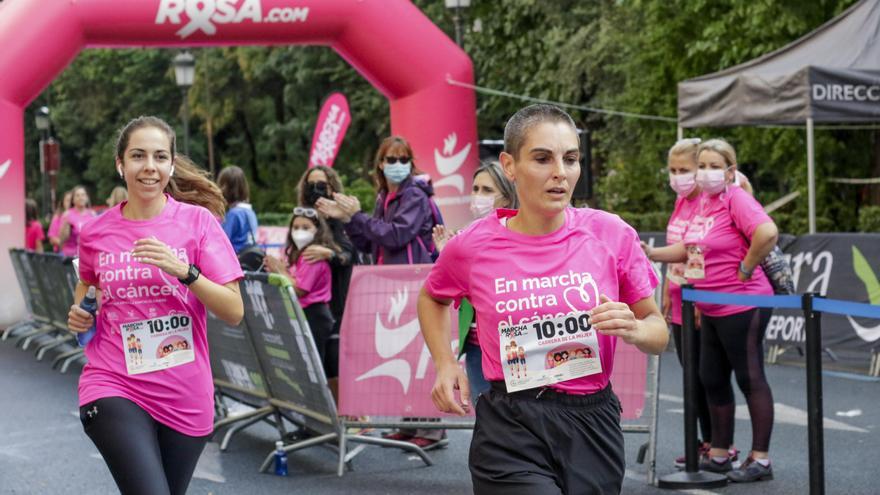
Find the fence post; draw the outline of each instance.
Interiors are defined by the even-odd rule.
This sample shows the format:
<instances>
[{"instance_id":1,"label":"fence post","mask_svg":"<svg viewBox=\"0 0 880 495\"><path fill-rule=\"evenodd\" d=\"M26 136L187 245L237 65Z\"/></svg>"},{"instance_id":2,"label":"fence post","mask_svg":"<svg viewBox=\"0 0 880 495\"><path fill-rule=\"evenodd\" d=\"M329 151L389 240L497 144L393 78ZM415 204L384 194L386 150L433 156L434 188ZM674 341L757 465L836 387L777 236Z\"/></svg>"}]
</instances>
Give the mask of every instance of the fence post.
<instances>
[{"instance_id":1,"label":"fence post","mask_svg":"<svg viewBox=\"0 0 880 495\"><path fill-rule=\"evenodd\" d=\"M814 495L824 495L824 462L822 376L821 315L813 310L814 293L806 293L803 297L803 308L805 320L806 340L807 398L809 459L809 494Z\"/></svg>"},{"instance_id":2,"label":"fence post","mask_svg":"<svg viewBox=\"0 0 880 495\"><path fill-rule=\"evenodd\" d=\"M698 363L695 357L695 321L694 302L682 297L682 352L683 374L685 458L685 471L664 476L658 479L658 487L666 489L681 489L722 487L727 485L727 479L725 475L716 473L699 471L697 453L697 432L696 393L698 374ZM694 287L689 284L684 284L682 290L688 290Z\"/></svg>"}]
</instances>

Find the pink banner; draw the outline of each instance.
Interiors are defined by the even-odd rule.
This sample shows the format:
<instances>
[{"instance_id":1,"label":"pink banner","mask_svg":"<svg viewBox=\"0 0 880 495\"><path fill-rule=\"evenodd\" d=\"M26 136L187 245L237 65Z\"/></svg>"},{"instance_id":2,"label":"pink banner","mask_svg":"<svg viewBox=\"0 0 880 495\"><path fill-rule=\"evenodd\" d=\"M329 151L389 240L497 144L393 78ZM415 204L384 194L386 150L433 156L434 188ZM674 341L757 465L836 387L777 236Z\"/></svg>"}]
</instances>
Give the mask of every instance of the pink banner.
<instances>
[{"instance_id":1,"label":"pink banner","mask_svg":"<svg viewBox=\"0 0 880 495\"><path fill-rule=\"evenodd\" d=\"M417 318L417 297L432 265L391 265L387 266L355 266L352 278L340 335L340 414L352 416L379 416L444 417L434 406L430 395L435 379L434 366L422 337ZM613 387L623 406L623 420L640 418L644 408L648 357L633 346L618 341L612 378ZM457 349L457 311L450 310L452 318L451 345Z\"/></svg>"},{"instance_id":2,"label":"pink banner","mask_svg":"<svg viewBox=\"0 0 880 495\"><path fill-rule=\"evenodd\" d=\"M118 0L6 0L0 3L0 138L0 169L7 167L0 179L0 252L24 243L24 167L23 110L85 47L194 47L201 46L317 44L331 47L389 100L392 132L407 137L414 149L416 164L434 179L436 198L450 227L461 228L471 219L468 208L470 178L478 163L475 91L448 83L452 80L468 84L474 83L471 59L409 0L388 0L369 2L354 0L149 0L122 2ZM5 298L0 303L0 326L16 321L24 309L21 298ZM10 260L0 256L0 280L14 277ZM116 124L120 125L137 115L129 115Z\"/></svg>"},{"instance_id":3,"label":"pink banner","mask_svg":"<svg viewBox=\"0 0 880 495\"><path fill-rule=\"evenodd\" d=\"M353 272L340 335L340 414L352 416L381 416L444 417L434 406L430 395L435 379L434 366L421 334L417 316L417 298L431 265L388 265L384 266L356 266ZM457 311L450 309L453 328L457 328ZM454 331L450 345L457 350L457 331Z\"/></svg>"},{"instance_id":4,"label":"pink banner","mask_svg":"<svg viewBox=\"0 0 880 495\"><path fill-rule=\"evenodd\" d=\"M331 94L325 101L322 107L317 120L311 148L309 167L320 165L332 167L351 120L349 108L347 100L342 93L337 92Z\"/></svg>"}]
</instances>

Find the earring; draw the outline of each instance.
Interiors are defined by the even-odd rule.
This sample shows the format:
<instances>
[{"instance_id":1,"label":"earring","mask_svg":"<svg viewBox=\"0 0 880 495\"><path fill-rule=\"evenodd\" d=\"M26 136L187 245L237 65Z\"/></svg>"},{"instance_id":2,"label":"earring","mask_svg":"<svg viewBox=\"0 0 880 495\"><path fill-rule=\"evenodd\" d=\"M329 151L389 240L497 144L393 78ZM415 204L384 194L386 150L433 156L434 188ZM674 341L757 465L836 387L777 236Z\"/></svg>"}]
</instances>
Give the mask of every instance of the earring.
<instances>
[{"instance_id":1,"label":"earring","mask_svg":"<svg viewBox=\"0 0 880 495\"><path fill-rule=\"evenodd\" d=\"M173 177L175 168L172 164L172 166L170 170L169 177Z\"/></svg>"},{"instance_id":2,"label":"earring","mask_svg":"<svg viewBox=\"0 0 880 495\"><path fill-rule=\"evenodd\" d=\"M120 178L124 178L124 175L121 169L122 168L117 168L118 173L120 177Z\"/></svg>"}]
</instances>

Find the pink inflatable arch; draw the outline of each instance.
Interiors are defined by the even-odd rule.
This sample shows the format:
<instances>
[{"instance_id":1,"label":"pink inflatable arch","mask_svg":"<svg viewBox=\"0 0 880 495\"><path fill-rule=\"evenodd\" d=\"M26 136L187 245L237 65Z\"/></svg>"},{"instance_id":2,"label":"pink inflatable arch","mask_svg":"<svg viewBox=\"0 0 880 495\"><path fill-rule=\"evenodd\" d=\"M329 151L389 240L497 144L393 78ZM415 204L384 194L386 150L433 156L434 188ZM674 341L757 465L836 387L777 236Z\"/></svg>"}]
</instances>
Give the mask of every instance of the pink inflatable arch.
<instances>
[{"instance_id":1,"label":"pink inflatable arch","mask_svg":"<svg viewBox=\"0 0 880 495\"><path fill-rule=\"evenodd\" d=\"M182 47L187 46L328 44L390 100L392 133L404 135L412 143L418 165L433 178L438 200L448 223L456 227L466 223L469 179L478 162L474 91L447 84L449 78L469 83L474 80L470 58L408 0L143 0L122 2L117 0L6 0L0 4L0 195L0 244L4 254L10 247L23 245L24 219L24 177L23 110L82 49L89 47ZM22 316L24 305L16 290L8 290L0 300L0 326L12 323ZM10 284L14 276L8 255L0 255L0 279Z\"/></svg>"}]
</instances>

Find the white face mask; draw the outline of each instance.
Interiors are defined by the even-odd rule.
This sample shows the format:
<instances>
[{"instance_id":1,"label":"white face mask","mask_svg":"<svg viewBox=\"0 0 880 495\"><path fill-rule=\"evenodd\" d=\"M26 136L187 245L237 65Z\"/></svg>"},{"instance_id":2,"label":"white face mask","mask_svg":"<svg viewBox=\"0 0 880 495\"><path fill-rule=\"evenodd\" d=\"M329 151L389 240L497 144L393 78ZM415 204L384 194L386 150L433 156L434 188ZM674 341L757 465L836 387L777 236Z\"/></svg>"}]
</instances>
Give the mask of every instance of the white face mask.
<instances>
[{"instance_id":1,"label":"white face mask","mask_svg":"<svg viewBox=\"0 0 880 495\"><path fill-rule=\"evenodd\" d=\"M483 218L493 212L495 208L495 203L496 199L495 196L477 195L472 195L470 206L470 211L475 219Z\"/></svg>"},{"instance_id":2,"label":"white face mask","mask_svg":"<svg viewBox=\"0 0 880 495\"><path fill-rule=\"evenodd\" d=\"M696 173L687 173L683 174L670 174L669 178L670 186L677 194L680 197L686 197L693 192L696 187Z\"/></svg>"},{"instance_id":3,"label":"white face mask","mask_svg":"<svg viewBox=\"0 0 880 495\"><path fill-rule=\"evenodd\" d=\"M314 232L306 230L294 230L292 234L293 241L297 248L297 249L301 250L313 241L315 236Z\"/></svg>"},{"instance_id":4,"label":"white face mask","mask_svg":"<svg viewBox=\"0 0 880 495\"><path fill-rule=\"evenodd\" d=\"M713 196L722 192L726 186L726 169L698 169L696 176L696 182L701 188L706 193Z\"/></svg>"}]
</instances>

